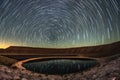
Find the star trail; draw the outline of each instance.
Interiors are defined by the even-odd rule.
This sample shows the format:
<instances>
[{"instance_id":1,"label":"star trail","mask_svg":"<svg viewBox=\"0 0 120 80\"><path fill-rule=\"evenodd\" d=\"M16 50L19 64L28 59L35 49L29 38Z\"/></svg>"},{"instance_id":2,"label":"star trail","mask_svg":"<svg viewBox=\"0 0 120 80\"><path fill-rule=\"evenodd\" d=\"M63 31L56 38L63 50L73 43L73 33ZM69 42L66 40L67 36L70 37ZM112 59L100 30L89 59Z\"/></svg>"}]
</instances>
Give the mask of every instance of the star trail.
<instances>
[{"instance_id":1,"label":"star trail","mask_svg":"<svg viewBox=\"0 0 120 80\"><path fill-rule=\"evenodd\" d=\"M88 46L99 45L120 41L120 1L118 0L0 0L0 46L28 46L33 47L60 48L77 47Z\"/></svg>"}]
</instances>

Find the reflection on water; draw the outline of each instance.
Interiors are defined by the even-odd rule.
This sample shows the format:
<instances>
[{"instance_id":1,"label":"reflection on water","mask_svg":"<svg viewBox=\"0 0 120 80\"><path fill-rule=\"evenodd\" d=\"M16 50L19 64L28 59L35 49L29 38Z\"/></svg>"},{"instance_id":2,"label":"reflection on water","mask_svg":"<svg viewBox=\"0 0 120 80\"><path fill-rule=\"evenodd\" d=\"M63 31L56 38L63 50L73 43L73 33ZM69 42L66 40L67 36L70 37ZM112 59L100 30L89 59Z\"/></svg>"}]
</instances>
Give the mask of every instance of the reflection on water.
<instances>
[{"instance_id":1,"label":"reflection on water","mask_svg":"<svg viewBox=\"0 0 120 80\"><path fill-rule=\"evenodd\" d=\"M82 71L92 67L96 65L97 63L97 61L95 60L88 60L90 59L86 60L78 60L64 59L57 59L55 60L41 61L35 61L24 63L23 66L27 69L38 73L51 74L62 74L60 75L65 74L74 73Z\"/></svg>"}]
</instances>

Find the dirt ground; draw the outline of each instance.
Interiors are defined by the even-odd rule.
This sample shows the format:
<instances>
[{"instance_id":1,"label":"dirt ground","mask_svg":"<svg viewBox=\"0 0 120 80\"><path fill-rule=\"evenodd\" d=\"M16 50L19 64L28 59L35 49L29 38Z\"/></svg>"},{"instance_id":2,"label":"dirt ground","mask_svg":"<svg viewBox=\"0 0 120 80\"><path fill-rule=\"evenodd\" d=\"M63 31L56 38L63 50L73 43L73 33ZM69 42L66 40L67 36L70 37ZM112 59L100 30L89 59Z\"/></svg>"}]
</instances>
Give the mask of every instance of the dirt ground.
<instances>
[{"instance_id":1,"label":"dirt ground","mask_svg":"<svg viewBox=\"0 0 120 80\"><path fill-rule=\"evenodd\" d=\"M46 75L42 74L34 73L30 71L24 70L14 69L10 67L8 67L4 65L0 64L0 80L120 80L120 57L117 58L111 61L106 62L102 62L100 65L93 68L89 70L83 72L71 74L63 75Z\"/></svg>"}]
</instances>

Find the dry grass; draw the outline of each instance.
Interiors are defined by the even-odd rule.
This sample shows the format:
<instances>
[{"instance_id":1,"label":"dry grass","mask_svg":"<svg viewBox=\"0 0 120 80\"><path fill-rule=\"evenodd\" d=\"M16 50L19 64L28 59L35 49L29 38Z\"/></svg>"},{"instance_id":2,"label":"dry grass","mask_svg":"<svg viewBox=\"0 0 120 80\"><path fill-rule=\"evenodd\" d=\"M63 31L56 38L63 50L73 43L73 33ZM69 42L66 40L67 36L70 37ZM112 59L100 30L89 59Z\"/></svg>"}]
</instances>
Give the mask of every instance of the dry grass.
<instances>
[{"instance_id":1,"label":"dry grass","mask_svg":"<svg viewBox=\"0 0 120 80\"><path fill-rule=\"evenodd\" d=\"M0 55L0 63L4 64L5 65L9 66L17 62L17 60L12 58L10 58L3 56Z\"/></svg>"}]
</instances>

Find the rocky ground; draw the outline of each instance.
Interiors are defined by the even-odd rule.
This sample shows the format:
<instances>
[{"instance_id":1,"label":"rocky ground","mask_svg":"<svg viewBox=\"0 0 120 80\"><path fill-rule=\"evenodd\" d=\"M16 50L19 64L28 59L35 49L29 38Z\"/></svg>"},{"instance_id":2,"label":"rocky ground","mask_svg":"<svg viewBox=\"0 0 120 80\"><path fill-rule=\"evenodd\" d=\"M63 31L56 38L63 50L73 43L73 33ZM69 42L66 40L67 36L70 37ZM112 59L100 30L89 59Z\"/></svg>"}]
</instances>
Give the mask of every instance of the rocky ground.
<instances>
[{"instance_id":1,"label":"rocky ground","mask_svg":"<svg viewBox=\"0 0 120 80\"><path fill-rule=\"evenodd\" d=\"M93 68L89 70L85 71L81 73L70 74L64 75L46 75L42 74L34 73L30 71L24 70L15 69L5 66L1 64L0 67L0 80L120 80L120 57L118 58L117 58L114 60L107 62L102 62L100 65Z\"/></svg>"}]
</instances>

